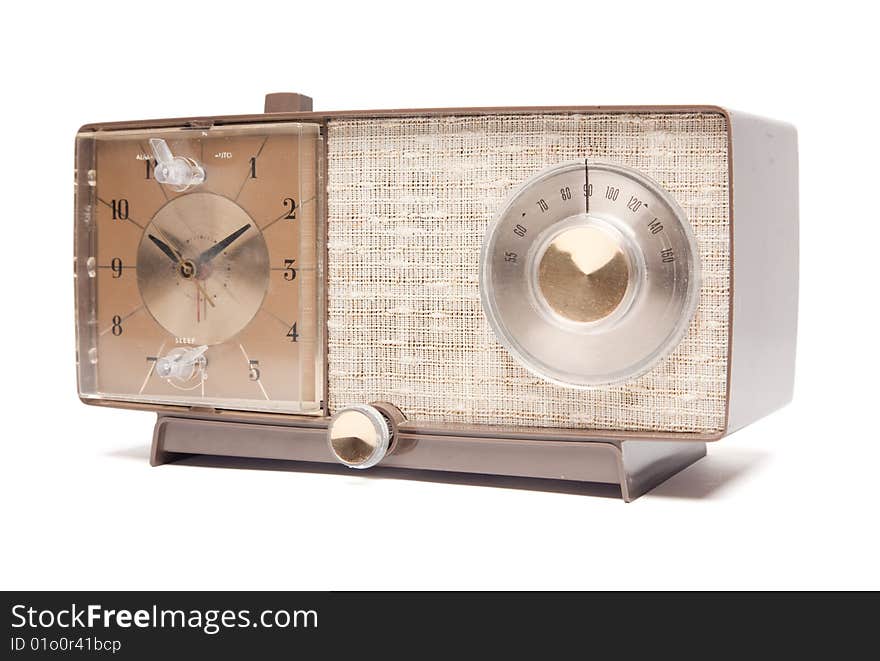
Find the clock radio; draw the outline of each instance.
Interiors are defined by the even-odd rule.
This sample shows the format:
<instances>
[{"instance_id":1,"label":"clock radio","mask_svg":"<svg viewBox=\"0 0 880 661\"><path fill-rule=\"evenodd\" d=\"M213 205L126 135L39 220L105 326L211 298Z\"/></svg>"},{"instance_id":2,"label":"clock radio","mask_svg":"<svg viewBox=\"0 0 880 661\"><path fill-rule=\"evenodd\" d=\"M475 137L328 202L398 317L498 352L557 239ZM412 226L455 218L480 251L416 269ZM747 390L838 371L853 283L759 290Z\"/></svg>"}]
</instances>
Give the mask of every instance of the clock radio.
<instances>
[{"instance_id":1,"label":"clock radio","mask_svg":"<svg viewBox=\"0 0 880 661\"><path fill-rule=\"evenodd\" d=\"M84 403L157 411L151 462L160 465L188 455L218 455L341 464L355 469L412 469L617 484L629 501L705 455L707 442L719 439L790 401L794 374L798 263L798 180L796 131L786 124L712 106L609 106L477 108L316 112L303 94L269 94L263 114L89 124L76 135L74 243L78 390Z\"/></svg>"}]
</instances>

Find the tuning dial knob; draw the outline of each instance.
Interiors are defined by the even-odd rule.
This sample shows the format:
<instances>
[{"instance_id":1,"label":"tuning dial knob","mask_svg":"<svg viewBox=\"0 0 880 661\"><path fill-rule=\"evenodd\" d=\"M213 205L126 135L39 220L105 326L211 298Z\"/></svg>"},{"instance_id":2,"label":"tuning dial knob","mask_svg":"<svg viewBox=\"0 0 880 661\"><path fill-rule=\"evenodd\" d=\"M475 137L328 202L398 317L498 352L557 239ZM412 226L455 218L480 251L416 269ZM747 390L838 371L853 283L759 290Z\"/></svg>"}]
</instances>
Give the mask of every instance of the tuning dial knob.
<instances>
[{"instance_id":1,"label":"tuning dial knob","mask_svg":"<svg viewBox=\"0 0 880 661\"><path fill-rule=\"evenodd\" d=\"M341 463L351 468L364 469L378 464L389 452L392 442L393 432L391 422L376 407L369 405L351 405L336 412L329 421L328 432L328 445L335 458Z\"/></svg>"}]
</instances>

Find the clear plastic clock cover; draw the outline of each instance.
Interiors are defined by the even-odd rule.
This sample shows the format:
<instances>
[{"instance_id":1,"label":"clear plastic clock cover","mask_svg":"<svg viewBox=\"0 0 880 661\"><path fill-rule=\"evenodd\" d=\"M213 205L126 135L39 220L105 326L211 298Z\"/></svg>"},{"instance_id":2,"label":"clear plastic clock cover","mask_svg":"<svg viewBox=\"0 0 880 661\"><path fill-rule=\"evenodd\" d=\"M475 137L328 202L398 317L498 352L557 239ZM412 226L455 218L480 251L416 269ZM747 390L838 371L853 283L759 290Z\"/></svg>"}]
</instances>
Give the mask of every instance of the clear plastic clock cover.
<instances>
[{"instance_id":1,"label":"clear plastic clock cover","mask_svg":"<svg viewBox=\"0 0 880 661\"><path fill-rule=\"evenodd\" d=\"M148 123L86 127L77 134L75 173L75 251L76 347L79 393L85 401L288 413L320 414L324 389L321 222L322 137L319 125L304 121L232 125L196 124L151 127Z\"/></svg>"}]
</instances>

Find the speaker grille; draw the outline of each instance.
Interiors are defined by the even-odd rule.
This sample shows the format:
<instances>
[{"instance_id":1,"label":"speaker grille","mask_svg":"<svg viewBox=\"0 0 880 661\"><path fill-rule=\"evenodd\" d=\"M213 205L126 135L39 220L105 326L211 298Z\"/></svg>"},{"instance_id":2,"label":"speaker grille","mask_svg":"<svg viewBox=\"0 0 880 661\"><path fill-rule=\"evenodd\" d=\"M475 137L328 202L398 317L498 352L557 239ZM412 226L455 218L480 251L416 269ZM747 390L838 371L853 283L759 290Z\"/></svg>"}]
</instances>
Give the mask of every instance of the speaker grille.
<instances>
[{"instance_id":1,"label":"speaker grille","mask_svg":"<svg viewBox=\"0 0 880 661\"><path fill-rule=\"evenodd\" d=\"M520 426L708 433L724 430L730 277L727 131L724 116L713 113L659 113L655 114L507 115L332 120L328 130L328 332L330 408L379 400L396 403L411 420ZM681 345L651 371L630 383L582 391L546 383L519 366L496 340L482 312L478 285L479 255L484 232L510 190L542 168L584 156L634 167L658 181L681 205L693 227L702 261L702 285L697 313Z\"/></svg>"}]
</instances>

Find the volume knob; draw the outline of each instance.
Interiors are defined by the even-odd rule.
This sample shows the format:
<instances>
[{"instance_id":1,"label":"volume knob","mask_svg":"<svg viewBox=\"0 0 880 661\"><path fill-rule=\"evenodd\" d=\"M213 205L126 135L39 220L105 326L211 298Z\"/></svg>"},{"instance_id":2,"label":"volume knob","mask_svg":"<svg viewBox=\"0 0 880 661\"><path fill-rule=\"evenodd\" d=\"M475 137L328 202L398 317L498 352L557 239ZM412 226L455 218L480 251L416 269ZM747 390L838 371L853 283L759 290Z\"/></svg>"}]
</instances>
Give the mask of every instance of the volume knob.
<instances>
[{"instance_id":1,"label":"volume knob","mask_svg":"<svg viewBox=\"0 0 880 661\"><path fill-rule=\"evenodd\" d=\"M328 445L333 456L341 463L351 468L364 469L376 465L388 454L392 439L392 427L390 422L376 407L369 405L351 405L336 412L329 421L328 432Z\"/></svg>"}]
</instances>

